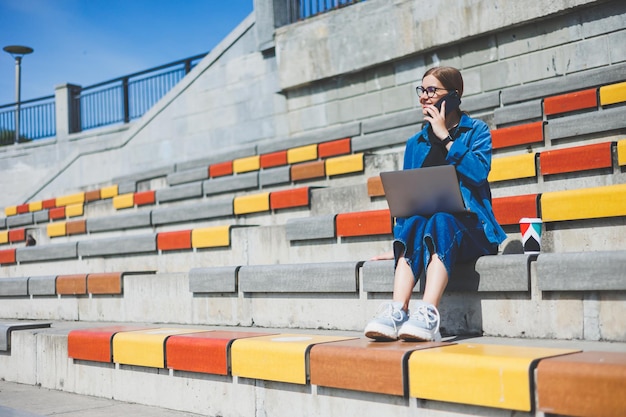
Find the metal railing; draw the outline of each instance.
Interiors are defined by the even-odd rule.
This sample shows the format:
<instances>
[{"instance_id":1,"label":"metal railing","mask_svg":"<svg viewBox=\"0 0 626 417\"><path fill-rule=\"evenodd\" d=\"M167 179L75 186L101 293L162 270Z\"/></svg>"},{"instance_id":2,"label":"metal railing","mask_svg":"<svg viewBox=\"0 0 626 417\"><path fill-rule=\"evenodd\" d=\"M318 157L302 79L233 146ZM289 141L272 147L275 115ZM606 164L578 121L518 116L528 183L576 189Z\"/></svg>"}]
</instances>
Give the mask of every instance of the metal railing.
<instances>
[{"instance_id":1,"label":"metal railing","mask_svg":"<svg viewBox=\"0 0 626 417\"><path fill-rule=\"evenodd\" d=\"M55 103L55 96L53 95L20 102L20 124L19 141L24 142L44 138L56 136ZM8 104L0 106L0 145L12 144L15 140L15 115L17 103Z\"/></svg>"},{"instance_id":2,"label":"metal railing","mask_svg":"<svg viewBox=\"0 0 626 417\"><path fill-rule=\"evenodd\" d=\"M186 75L206 54L201 54L144 71L132 74L83 88L74 98L74 111L80 115L80 130L84 130L117 123L127 123L134 119L139 118L147 111Z\"/></svg>"},{"instance_id":3,"label":"metal railing","mask_svg":"<svg viewBox=\"0 0 626 417\"><path fill-rule=\"evenodd\" d=\"M289 21L293 23L324 13L365 0L289 0L288 7Z\"/></svg>"}]
</instances>

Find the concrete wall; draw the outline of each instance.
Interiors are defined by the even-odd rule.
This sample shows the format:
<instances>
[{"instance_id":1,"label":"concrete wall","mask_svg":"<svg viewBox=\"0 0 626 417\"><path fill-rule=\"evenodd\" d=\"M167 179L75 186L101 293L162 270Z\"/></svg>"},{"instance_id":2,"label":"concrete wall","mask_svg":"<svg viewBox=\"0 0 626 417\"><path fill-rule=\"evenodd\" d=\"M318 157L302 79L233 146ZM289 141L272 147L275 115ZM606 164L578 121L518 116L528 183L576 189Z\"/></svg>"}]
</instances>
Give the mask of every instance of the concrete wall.
<instances>
[{"instance_id":1,"label":"concrete wall","mask_svg":"<svg viewBox=\"0 0 626 417\"><path fill-rule=\"evenodd\" d=\"M426 3L414 0L370 0L291 25L272 30L282 21L284 3L279 0L255 0L255 12L247 18L184 79L141 119L123 127L111 127L75 134L47 142L0 149L0 207L13 205L110 183L114 178L163 166L192 161L244 146L287 140L300 135L361 121L374 121L380 116L414 112L417 104L414 88L425 69L433 65L445 64L462 68L466 84L465 103L491 95L499 106L498 93L509 88L626 62L626 6L623 2L582 0L545 2L473 1L439 0ZM489 122L493 112L491 108L473 113Z\"/></svg>"}]
</instances>

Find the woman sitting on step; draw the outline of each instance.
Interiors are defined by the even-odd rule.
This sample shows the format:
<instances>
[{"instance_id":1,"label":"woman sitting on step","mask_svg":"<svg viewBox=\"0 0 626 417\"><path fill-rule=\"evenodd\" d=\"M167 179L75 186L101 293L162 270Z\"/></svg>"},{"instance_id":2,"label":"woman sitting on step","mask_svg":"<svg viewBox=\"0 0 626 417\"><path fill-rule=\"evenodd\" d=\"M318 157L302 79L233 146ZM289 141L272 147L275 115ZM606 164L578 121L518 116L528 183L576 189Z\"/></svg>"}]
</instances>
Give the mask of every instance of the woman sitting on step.
<instances>
[{"instance_id":1,"label":"woman sitting on step","mask_svg":"<svg viewBox=\"0 0 626 417\"><path fill-rule=\"evenodd\" d=\"M466 262L487 254L497 254L499 244L506 238L506 234L497 222L491 208L491 192L487 179L491 165L492 140L489 128L484 122L471 118L458 107L463 91L463 78L457 69L449 67L435 67L426 71L417 90L426 126L420 132L409 138L405 148L404 169L409 169L440 165L454 165L458 176L462 195L467 211L462 213L439 212L429 217L416 216L396 219L393 246L390 251L375 257L371 260L395 260L393 300L382 304L373 320L368 323L364 332L366 337L378 340L435 341L442 339L439 331L440 317L437 307L441 299L454 265L459 262ZM424 270L426 278L423 300L414 302L409 310L409 303L413 288ZM457 100L449 95L456 92ZM447 95L446 99L438 106L439 101Z\"/></svg>"}]
</instances>

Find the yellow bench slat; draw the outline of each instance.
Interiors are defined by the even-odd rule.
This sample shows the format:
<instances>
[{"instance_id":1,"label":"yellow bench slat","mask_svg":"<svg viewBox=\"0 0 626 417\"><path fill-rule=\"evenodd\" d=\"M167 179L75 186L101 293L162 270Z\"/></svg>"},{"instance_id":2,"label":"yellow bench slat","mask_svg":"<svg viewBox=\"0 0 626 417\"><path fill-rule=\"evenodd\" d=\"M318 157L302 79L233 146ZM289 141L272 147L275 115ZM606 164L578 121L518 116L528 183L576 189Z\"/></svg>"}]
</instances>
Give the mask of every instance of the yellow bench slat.
<instances>
[{"instance_id":1,"label":"yellow bench slat","mask_svg":"<svg viewBox=\"0 0 626 417\"><path fill-rule=\"evenodd\" d=\"M118 195L118 185L114 185L110 186L101 188L100 193L101 200L102 199L112 198Z\"/></svg>"},{"instance_id":2,"label":"yellow bench slat","mask_svg":"<svg viewBox=\"0 0 626 417\"><path fill-rule=\"evenodd\" d=\"M73 217L82 216L84 212L84 205L85 204L81 203L79 204L75 204L67 205L66 208L65 212L67 217Z\"/></svg>"},{"instance_id":3,"label":"yellow bench slat","mask_svg":"<svg viewBox=\"0 0 626 417\"><path fill-rule=\"evenodd\" d=\"M0 244L5 244L9 242L8 235L8 231L0 231Z\"/></svg>"},{"instance_id":4,"label":"yellow bench slat","mask_svg":"<svg viewBox=\"0 0 626 417\"><path fill-rule=\"evenodd\" d=\"M41 201L37 201L29 203L29 212L33 212L40 211L43 209L43 202Z\"/></svg>"},{"instance_id":5,"label":"yellow bench slat","mask_svg":"<svg viewBox=\"0 0 626 417\"><path fill-rule=\"evenodd\" d=\"M233 160L233 173L242 173L247 172L256 171L260 169L260 155L255 155L257 156L252 156Z\"/></svg>"},{"instance_id":6,"label":"yellow bench slat","mask_svg":"<svg viewBox=\"0 0 626 417\"><path fill-rule=\"evenodd\" d=\"M157 329L149 329L116 333L113 339L113 360L115 363L158 368L165 368L165 342L169 336L174 335L202 332L207 330L180 329L170 328L159 328Z\"/></svg>"},{"instance_id":7,"label":"yellow bench slat","mask_svg":"<svg viewBox=\"0 0 626 417\"><path fill-rule=\"evenodd\" d=\"M460 344L436 348L413 351L408 362L410 396L417 398L525 411L531 411L531 371L538 359L577 352L573 350L493 345Z\"/></svg>"},{"instance_id":8,"label":"yellow bench slat","mask_svg":"<svg viewBox=\"0 0 626 417\"><path fill-rule=\"evenodd\" d=\"M621 166L625 166L626 164L626 139L625 139L618 141L617 145L618 165Z\"/></svg>"},{"instance_id":9,"label":"yellow bench slat","mask_svg":"<svg viewBox=\"0 0 626 417\"><path fill-rule=\"evenodd\" d=\"M5 207L5 214L8 218L8 216L12 216L17 214L17 206L7 206L9 207Z\"/></svg>"},{"instance_id":10,"label":"yellow bench slat","mask_svg":"<svg viewBox=\"0 0 626 417\"><path fill-rule=\"evenodd\" d=\"M269 192L237 197L234 198L234 214L244 214L268 211L270 210Z\"/></svg>"},{"instance_id":11,"label":"yellow bench slat","mask_svg":"<svg viewBox=\"0 0 626 417\"><path fill-rule=\"evenodd\" d=\"M288 164L293 164L306 161L316 160L318 157L317 144L288 149L287 152L287 160Z\"/></svg>"},{"instance_id":12,"label":"yellow bench slat","mask_svg":"<svg viewBox=\"0 0 626 417\"><path fill-rule=\"evenodd\" d=\"M536 176L536 153L527 153L525 154L505 157L495 158L492 161L491 170L488 177L489 182L505 181L507 180L534 177Z\"/></svg>"},{"instance_id":13,"label":"yellow bench slat","mask_svg":"<svg viewBox=\"0 0 626 417\"><path fill-rule=\"evenodd\" d=\"M360 172L364 171L364 156L363 152L358 154L348 155L330 158L325 161L326 166L325 169L328 176L340 175L349 173Z\"/></svg>"},{"instance_id":14,"label":"yellow bench slat","mask_svg":"<svg viewBox=\"0 0 626 417\"><path fill-rule=\"evenodd\" d=\"M599 91L600 95L600 104L603 106L622 102L626 101L626 81L601 87L600 87Z\"/></svg>"},{"instance_id":15,"label":"yellow bench slat","mask_svg":"<svg viewBox=\"0 0 626 417\"><path fill-rule=\"evenodd\" d=\"M587 219L618 216L622 216L626 215L626 184L619 184L599 187L550 192L543 193L540 200L541 208L541 215L544 222L555 221Z\"/></svg>"},{"instance_id":16,"label":"yellow bench slat","mask_svg":"<svg viewBox=\"0 0 626 417\"><path fill-rule=\"evenodd\" d=\"M308 380L307 370L308 366L308 353L310 346L315 344L352 339L351 337L347 337L301 334L280 334L276 335L255 337L235 340L231 347L232 374L243 377L300 384L306 384Z\"/></svg>"},{"instance_id":17,"label":"yellow bench slat","mask_svg":"<svg viewBox=\"0 0 626 417\"><path fill-rule=\"evenodd\" d=\"M56 207L60 207L65 206L76 204L83 204L85 200L85 192L79 193L58 197L56 199Z\"/></svg>"},{"instance_id":18,"label":"yellow bench slat","mask_svg":"<svg viewBox=\"0 0 626 417\"><path fill-rule=\"evenodd\" d=\"M66 222L55 222L53 223L48 224L47 229L47 235L50 237L66 236Z\"/></svg>"},{"instance_id":19,"label":"yellow bench slat","mask_svg":"<svg viewBox=\"0 0 626 417\"><path fill-rule=\"evenodd\" d=\"M134 205L134 193L127 193L129 194L118 195L114 197L113 198L113 207L118 210L120 209L133 207Z\"/></svg>"},{"instance_id":20,"label":"yellow bench slat","mask_svg":"<svg viewBox=\"0 0 626 417\"><path fill-rule=\"evenodd\" d=\"M230 246L230 224L225 226L218 226L195 229L192 230L191 237L191 244L193 248L223 247L227 247Z\"/></svg>"}]
</instances>

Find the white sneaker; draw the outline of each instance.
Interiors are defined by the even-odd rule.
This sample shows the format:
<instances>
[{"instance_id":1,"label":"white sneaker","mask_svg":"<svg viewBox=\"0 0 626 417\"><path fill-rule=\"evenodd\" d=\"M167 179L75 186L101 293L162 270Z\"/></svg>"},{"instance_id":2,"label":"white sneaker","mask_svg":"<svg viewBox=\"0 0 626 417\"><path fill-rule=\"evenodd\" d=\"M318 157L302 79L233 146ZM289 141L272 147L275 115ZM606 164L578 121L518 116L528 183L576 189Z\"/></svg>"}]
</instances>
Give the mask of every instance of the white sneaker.
<instances>
[{"instance_id":1,"label":"white sneaker","mask_svg":"<svg viewBox=\"0 0 626 417\"><path fill-rule=\"evenodd\" d=\"M374 318L366 326L364 332L366 337L380 341L394 341L398 339L398 330L408 319L408 315L402 308L403 304L400 302L386 302L380 305Z\"/></svg>"},{"instance_id":2,"label":"white sneaker","mask_svg":"<svg viewBox=\"0 0 626 417\"><path fill-rule=\"evenodd\" d=\"M398 337L405 341L441 341L441 336L439 331L440 321L440 316L438 310L434 305L422 301L418 301L415 305L411 312L409 319L403 323L398 333Z\"/></svg>"}]
</instances>

